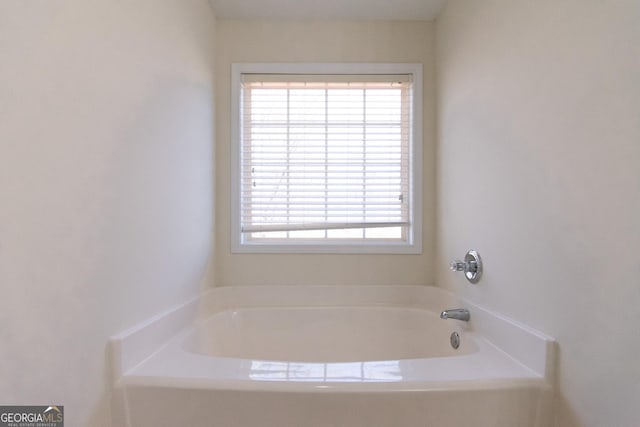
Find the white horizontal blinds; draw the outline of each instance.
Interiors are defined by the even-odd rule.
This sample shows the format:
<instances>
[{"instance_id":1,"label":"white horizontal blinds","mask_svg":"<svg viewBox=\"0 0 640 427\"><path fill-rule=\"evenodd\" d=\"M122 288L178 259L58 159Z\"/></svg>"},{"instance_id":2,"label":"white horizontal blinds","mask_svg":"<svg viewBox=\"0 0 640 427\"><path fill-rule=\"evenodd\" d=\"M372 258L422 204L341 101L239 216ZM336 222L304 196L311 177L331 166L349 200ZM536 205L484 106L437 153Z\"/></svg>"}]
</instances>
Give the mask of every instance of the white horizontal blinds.
<instances>
[{"instance_id":1,"label":"white horizontal blinds","mask_svg":"<svg viewBox=\"0 0 640 427\"><path fill-rule=\"evenodd\" d=\"M276 238L299 237L322 238L405 238L404 228L409 224L409 157L411 82L410 75L383 75L363 76L341 75L245 75L242 80L241 148L241 232L250 234L251 238ZM385 231L368 232L371 228Z\"/></svg>"}]
</instances>

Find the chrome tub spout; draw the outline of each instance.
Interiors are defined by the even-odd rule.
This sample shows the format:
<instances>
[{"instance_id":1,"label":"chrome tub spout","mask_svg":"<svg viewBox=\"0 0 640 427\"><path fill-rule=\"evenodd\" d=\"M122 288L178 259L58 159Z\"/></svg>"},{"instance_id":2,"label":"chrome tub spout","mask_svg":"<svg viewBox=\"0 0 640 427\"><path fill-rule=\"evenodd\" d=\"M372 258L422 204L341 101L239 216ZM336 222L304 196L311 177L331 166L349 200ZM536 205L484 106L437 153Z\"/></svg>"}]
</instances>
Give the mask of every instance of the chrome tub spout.
<instances>
[{"instance_id":1,"label":"chrome tub spout","mask_svg":"<svg viewBox=\"0 0 640 427\"><path fill-rule=\"evenodd\" d=\"M449 309L441 312L440 317L442 319L453 319L465 321L469 321L470 317L470 313L467 309L461 308L463 309Z\"/></svg>"}]
</instances>

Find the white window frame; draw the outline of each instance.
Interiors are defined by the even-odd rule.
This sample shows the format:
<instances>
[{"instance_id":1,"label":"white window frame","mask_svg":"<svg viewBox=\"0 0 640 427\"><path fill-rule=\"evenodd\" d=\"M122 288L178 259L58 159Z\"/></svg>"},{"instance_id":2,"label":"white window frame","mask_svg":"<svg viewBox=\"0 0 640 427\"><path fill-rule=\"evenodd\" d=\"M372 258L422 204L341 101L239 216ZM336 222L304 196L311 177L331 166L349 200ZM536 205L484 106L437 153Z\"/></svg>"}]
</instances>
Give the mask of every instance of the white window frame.
<instances>
[{"instance_id":1,"label":"white window frame","mask_svg":"<svg viewBox=\"0 0 640 427\"><path fill-rule=\"evenodd\" d=\"M422 254L422 169L423 113L422 64L395 63L237 63L232 65L231 108L231 247L232 253L323 253L366 254ZM240 118L241 106L241 87L243 74L355 74L359 75L372 74L411 74L413 79L412 132L409 145L410 171L410 192L412 196L407 241L352 241L340 242L332 241L325 243L321 241L287 241L282 243L249 241L245 242L242 237L240 221L241 213L240 199L241 163L241 122Z\"/></svg>"}]
</instances>

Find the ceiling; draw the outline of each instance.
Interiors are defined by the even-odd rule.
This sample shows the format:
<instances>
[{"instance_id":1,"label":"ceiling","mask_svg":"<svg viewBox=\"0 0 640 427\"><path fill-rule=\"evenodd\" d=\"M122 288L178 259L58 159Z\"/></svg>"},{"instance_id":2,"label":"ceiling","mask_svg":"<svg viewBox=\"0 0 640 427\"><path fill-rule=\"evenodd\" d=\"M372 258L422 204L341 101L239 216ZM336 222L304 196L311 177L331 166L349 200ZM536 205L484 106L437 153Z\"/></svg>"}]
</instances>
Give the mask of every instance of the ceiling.
<instances>
[{"instance_id":1,"label":"ceiling","mask_svg":"<svg viewBox=\"0 0 640 427\"><path fill-rule=\"evenodd\" d=\"M210 0L217 17L224 19L321 19L344 20L434 20L446 0Z\"/></svg>"}]
</instances>

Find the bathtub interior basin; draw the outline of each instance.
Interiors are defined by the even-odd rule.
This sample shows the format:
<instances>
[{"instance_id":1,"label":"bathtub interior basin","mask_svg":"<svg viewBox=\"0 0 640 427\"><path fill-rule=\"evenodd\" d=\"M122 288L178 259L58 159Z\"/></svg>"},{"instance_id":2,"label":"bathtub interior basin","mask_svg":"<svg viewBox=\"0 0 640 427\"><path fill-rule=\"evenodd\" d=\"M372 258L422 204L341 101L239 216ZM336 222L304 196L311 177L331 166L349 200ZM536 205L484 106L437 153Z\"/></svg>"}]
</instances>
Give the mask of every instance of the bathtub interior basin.
<instances>
[{"instance_id":1,"label":"bathtub interior basin","mask_svg":"<svg viewBox=\"0 0 640 427\"><path fill-rule=\"evenodd\" d=\"M199 323L187 337L184 346L185 350L206 356L263 360L326 363L432 358L469 354L475 350L473 340L465 340L461 326L455 322L441 320L436 313L423 309L399 307L282 307L238 308L219 312ZM450 343L450 335L455 332L461 337L460 346L455 350Z\"/></svg>"}]
</instances>

